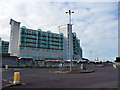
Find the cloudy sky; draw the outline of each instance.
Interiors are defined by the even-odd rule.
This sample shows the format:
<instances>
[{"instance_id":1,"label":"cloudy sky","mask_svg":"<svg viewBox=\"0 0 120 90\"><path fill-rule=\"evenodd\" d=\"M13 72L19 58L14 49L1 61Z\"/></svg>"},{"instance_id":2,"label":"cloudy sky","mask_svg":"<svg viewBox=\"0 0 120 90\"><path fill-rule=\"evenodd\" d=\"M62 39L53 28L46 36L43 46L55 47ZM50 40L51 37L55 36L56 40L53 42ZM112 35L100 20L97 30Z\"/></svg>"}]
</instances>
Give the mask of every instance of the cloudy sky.
<instances>
[{"instance_id":1,"label":"cloudy sky","mask_svg":"<svg viewBox=\"0 0 120 90\"><path fill-rule=\"evenodd\" d=\"M68 23L68 16L69 15L65 14L65 11L71 10L75 12L76 13L72 14L73 32L77 32L77 37L79 38L81 42L80 43L83 50L83 57L88 58L90 58L90 50L91 52L92 58L93 60L96 56L102 59L113 60L117 55L118 57L118 3L116 2L41 2L37 1L33 2L26 2L22 1L16 2L12 0L8 0L7 3L4 0L0 2L0 37L4 40L5 40L9 41L10 33L10 27L9 23L10 19L11 18L17 21L21 22L21 26L26 26L27 28L36 29L37 31L38 27L44 31L51 30L52 32L59 33L58 31L58 27L59 25L63 25Z\"/></svg>"}]
</instances>

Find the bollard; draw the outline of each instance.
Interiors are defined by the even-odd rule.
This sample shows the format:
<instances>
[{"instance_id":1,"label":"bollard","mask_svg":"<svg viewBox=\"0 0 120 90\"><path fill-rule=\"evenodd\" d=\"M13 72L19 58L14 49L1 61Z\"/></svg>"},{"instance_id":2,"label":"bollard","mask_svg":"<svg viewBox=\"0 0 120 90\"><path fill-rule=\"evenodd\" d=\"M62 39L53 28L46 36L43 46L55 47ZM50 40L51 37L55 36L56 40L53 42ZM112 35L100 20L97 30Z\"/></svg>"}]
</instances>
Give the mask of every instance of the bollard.
<instances>
[{"instance_id":1,"label":"bollard","mask_svg":"<svg viewBox=\"0 0 120 90\"><path fill-rule=\"evenodd\" d=\"M19 72L14 72L14 79L13 84L19 84L20 74Z\"/></svg>"},{"instance_id":2,"label":"bollard","mask_svg":"<svg viewBox=\"0 0 120 90\"><path fill-rule=\"evenodd\" d=\"M7 70L8 69L8 65L5 65L5 69Z\"/></svg>"},{"instance_id":3,"label":"bollard","mask_svg":"<svg viewBox=\"0 0 120 90\"><path fill-rule=\"evenodd\" d=\"M113 68L116 69L117 68L116 64L113 64Z\"/></svg>"},{"instance_id":4,"label":"bollard","mask_svg":"<svg viewBox=\"0 0 120 90\"><path fill-rule=\"evenodd\" d=\"M83 70L83 64L81 64L81 70Z\"/></svg>"},{"instance_id":5,"label":"bollard","mask_svg":"<svg viewBox=\"0 0 120 90\"><path fill-rule=\"evenodd\" d=\"M85 64L81 64L81 70L86 70L85 66L83 65Z\"/></svg>"}]
</instances>

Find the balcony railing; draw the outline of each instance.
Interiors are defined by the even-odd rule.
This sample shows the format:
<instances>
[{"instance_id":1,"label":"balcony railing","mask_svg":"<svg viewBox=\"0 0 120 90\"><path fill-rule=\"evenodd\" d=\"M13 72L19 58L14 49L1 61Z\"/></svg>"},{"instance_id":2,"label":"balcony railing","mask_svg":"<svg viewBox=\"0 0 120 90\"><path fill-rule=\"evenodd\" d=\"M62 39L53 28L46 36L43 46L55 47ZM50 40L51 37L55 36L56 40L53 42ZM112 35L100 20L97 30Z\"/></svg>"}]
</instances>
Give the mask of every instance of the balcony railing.
<instances>
[{"instance_id":1,"label":"balcony railing","mask_svg":"<svg viewBox=\"0 0 120 90\"><path fill-rule=\"evenodd\" d=\"M27 38L38 38L35 36L28 36L27 34Z\"/></svg>"},{"instance_id":2,"label":"balcony railing","mask_svg":"<svg viewBox=\"0 0 120 90\"><path fill-rule=\"evenodd\" d=\"M36 47L36 44L26 44L26 46L35 47Z\"/></svg>"},{"instance_id":3,"label":"balcony railing","mask_svg":"<svg viewBox=\"0 0 120 90\"><path fill-rule=\"evenodd\" d=\"M36 41L34 40L27 40L26 38L26 42L31 42L36 43Z\"/></svg>"},{"instance_id":4,"label":"balcony railing","mask_svg":"<svg viewBox=\"0 0 120 90\"><path fill-rule=\"evenodd\" d=\"M27 32L27 34L32 34L36 35L38 33L36 32Z\"/></svg>"},{"instance_id":5,"label":"balcony railing","mask_svg":"<svg viewBox=\"0 0 120 90\"><path fill-rule=\"evenodd\" d=\"M42 37L43 40L46 40L48 38Z\"/></svg>"},{"instance_id":6,"label":"balcony railing","mask_svg":"<svg viewBox=\"0 0 120 90\"><path fill-rule=\"evenodd\" d=\"M59 43L55 43L51 42L51 44L55 45L59 45Z\"/></svg>"},{"instance_id":7,"label":"balcony railing","mask_svg":"<svg viewBox=\"0 0 120 90\"><path fill-rule=\"evenodd\" d=\"M20 37L26 37L26 35L25 34L21 34Z\"/></svg>"}]
</instances>

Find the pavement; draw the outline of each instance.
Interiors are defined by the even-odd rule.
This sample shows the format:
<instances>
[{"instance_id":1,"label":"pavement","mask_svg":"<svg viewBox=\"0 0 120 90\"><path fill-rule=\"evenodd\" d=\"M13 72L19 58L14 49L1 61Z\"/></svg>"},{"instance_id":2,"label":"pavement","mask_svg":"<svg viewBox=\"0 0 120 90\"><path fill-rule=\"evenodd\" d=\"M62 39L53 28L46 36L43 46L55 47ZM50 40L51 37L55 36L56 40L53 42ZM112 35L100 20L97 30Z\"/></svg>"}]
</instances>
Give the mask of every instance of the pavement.
<instances>
[{"instance_id":1,"label":"pavement","mask_svg":"<svg viewBox=\"0 0 120 90\"><path fill-rule=\"evenodd\" d=\"M20 73L20 82L23 83L24 83L24 85L9 87L6 88L118 88L118 69L114 69L112 66L112 64L105 64L105 66L103 67L89 67L89 69L96 71L92 73L88 73L70 74L60 74L50 73L49 71L59 70L59 68L8 68L8 70L3 69L2 72L2 86L5 88L9 83L9 82L13 81L13 76L15 71L19 71ZM77 69L79 69L78 67Z\"/></svg>"}]
</instances>

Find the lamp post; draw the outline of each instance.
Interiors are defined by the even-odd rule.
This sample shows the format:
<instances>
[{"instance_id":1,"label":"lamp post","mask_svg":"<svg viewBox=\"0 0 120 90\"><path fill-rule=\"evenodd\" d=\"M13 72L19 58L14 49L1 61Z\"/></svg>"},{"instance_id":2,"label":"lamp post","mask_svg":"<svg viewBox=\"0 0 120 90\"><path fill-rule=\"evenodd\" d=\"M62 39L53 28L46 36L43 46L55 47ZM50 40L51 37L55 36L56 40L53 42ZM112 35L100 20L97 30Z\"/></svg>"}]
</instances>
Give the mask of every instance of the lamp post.
<instances>
[{"instance_id":1,"label":"lamp post","mask_svg":"<svg viewBox=\"0 0 120 90\"><path fill-rule=\"evenodd\" d=\"M74 13L73 11L69 10L69 11L64 13L69 14L69 24L71 24L71 14Z\"/></svg>"},{"instance_id":2,"label":"lamp post","mask_svg":"<svg viewBox=\"0 0 120 90\"><path fill-rule=\"evenodd\" d=\"M69 24L71 24L71 14L74 13L73 11L69 10L69 11L64 13L69 14ZM69 57L70 61L70 71L72 71L72 59L74 59ZM69 38L71 38L71 35L69 35ZM69 50L70 52L70 49Z\"/></svg>"}]
</instances>

